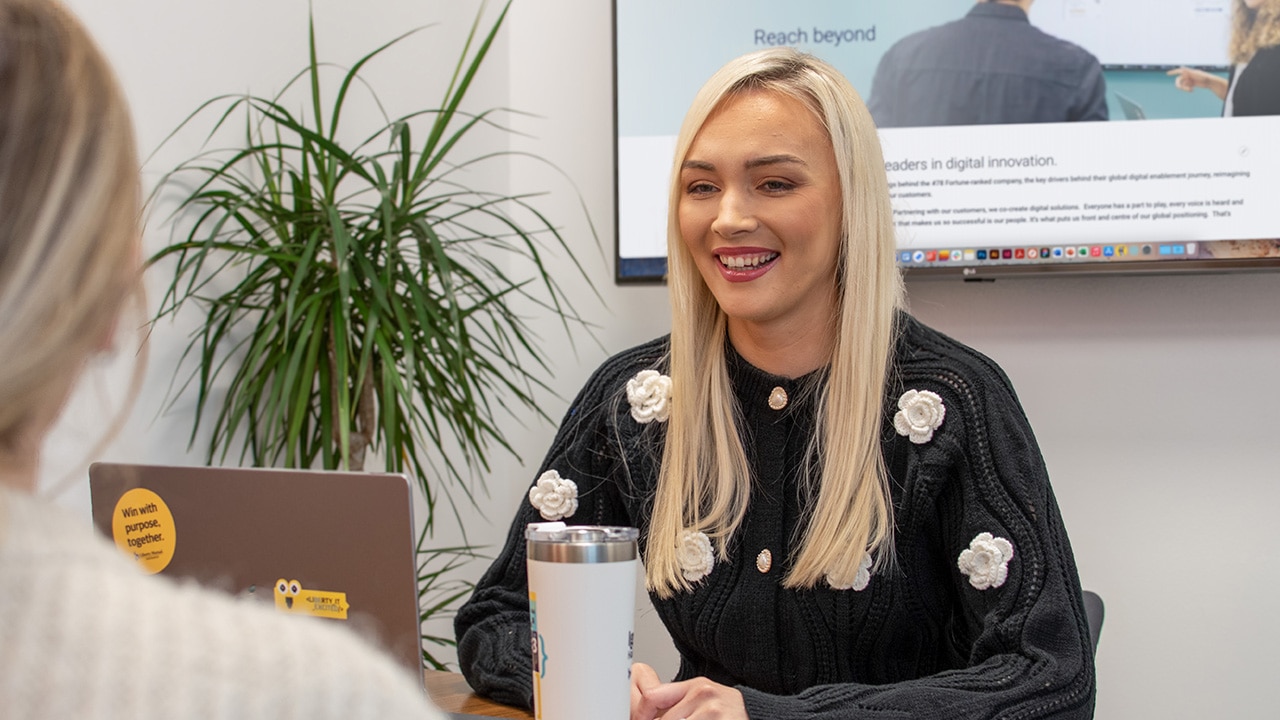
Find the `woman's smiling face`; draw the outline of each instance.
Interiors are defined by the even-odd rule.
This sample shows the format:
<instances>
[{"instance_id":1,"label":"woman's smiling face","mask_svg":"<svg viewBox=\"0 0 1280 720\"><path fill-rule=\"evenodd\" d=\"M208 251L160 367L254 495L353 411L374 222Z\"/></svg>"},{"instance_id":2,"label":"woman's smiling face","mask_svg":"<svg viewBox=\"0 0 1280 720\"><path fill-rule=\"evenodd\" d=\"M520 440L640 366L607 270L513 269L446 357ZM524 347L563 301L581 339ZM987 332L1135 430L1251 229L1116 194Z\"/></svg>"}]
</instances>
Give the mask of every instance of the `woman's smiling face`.
<instances>
[{"instance_id":1,"label":"woman's smiling face","mask_svg":"<svg viewBox=\"0 0 1280 720\"><path fill-rule=\"evenodd\" d=\"M681 236L706 283L729 320L730 328L779 330L788 335L828 334L836 309L836 281L842 220L839 176L829 135L814 113L800 100L775 91L757 90L731 96L711 114L697 134L681 166L678 217Z\"/></svg>"}]
</instances>

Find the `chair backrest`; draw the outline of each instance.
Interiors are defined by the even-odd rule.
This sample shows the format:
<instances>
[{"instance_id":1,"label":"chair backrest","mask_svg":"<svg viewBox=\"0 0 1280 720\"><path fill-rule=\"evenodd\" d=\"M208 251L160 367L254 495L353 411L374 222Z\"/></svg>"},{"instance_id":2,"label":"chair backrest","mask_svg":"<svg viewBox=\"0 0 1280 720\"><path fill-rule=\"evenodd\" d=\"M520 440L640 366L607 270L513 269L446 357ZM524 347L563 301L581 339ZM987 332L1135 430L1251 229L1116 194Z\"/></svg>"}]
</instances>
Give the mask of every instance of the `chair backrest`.
<instances>
[{"instance_id":1,"label":"chair backrest","mask_svg":"<svg viewBox=\"0 0 1280 720\"><path fill-rule=\"evenodd\" d=\"M1085 590L1082 595L1093 648L1096 653L1105 613L1103 600L1098 594Z\"/></svg>"}]
</instances>

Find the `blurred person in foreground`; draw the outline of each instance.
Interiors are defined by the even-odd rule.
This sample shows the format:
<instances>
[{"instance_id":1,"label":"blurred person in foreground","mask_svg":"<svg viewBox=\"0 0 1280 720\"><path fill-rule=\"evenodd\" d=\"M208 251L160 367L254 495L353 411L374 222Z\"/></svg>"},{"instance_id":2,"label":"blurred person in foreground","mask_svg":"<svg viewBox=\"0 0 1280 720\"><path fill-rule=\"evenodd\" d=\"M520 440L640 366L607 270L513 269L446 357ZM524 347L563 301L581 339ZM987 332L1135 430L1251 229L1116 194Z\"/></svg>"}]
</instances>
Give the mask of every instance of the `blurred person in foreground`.
<instances>
[{"instance_id":1,"label":"blurred person in foreground","mask_svg":"<svg viewBox=\"0 0 1280 720\"><path fill-rule=\"evenodd\" d=\"M852 86L831 65L791 49L771 49L733 59L699 91L678 135L669 199L668 246L672 332L607 359L573 402L495 561L455 619L460 667L478 693L529 707L533 689L524 528L531 522L637 526L650 597L681 656L676 681L664 684L647 664L632 666L631 720L930 718L1091 718L1095 685L1092 649L1072 550L1032 431L1007 377L992 360L920 323L904 312L887 178L875 125Z\"/></svg>"},{"instance_id":2,"label":"blurred person in foreground","mask_svg":"<svg viewBox=\"0 0 1280 720\"><path fill-rule=\"evenodd\" d=\"M141 309L140 180L130 117L113 73L83 28L64 7L48 0L0 0L0 357L0 568L0 714L8 720L125 718L138 719L226 718L230 720L438 718L417 682L390 659L344 629L279 614L274 609L147 575L84 522L70 516L35 494L41 443L90 358L112 348L118 315L131 300Z\"/></svg>"}]
</instances>

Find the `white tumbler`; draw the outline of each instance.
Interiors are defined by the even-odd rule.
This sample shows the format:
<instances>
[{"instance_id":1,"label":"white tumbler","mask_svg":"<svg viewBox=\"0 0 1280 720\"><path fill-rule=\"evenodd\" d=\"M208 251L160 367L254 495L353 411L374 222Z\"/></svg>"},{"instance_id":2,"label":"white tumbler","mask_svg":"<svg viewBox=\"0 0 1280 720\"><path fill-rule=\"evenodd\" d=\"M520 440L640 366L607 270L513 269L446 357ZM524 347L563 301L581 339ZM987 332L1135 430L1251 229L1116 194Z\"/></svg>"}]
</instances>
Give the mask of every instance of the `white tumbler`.
<instances>
[{"instance_id":1,"label":"white tumbler","mask_svg":"<svg viewBox=\"0 0 1280 720\"><path fill-rule=\"evenodd\" d=\"M526 528L528 585L532 638L535 717L541 720L627 720L630 710L630 666L632 662L638 529L625 527L571 526L557 523L533 523Z\"/></svg>"}]
</instances>

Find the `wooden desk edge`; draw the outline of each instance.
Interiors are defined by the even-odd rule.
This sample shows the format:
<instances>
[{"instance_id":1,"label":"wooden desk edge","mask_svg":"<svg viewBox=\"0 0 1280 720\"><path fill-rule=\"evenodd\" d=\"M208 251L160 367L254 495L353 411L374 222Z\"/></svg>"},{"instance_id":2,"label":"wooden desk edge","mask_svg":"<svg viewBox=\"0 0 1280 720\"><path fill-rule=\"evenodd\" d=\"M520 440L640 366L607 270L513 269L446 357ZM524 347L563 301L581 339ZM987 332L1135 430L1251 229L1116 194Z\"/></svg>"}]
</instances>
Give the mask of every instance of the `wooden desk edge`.
<instances>
[{"instance_id":1,"label":"wooden desk edge","mask_svg":"<svg viewBox=\"0 0 1280 720\"><path fill-rule=\"evenodd\" d=\"M477 696L460 673L425 669L424 674L425 684L430 698L444 712L471 714L519 720L533 720L533 715L529 711L500 704Z\"/></svg>"}]
</instances>

